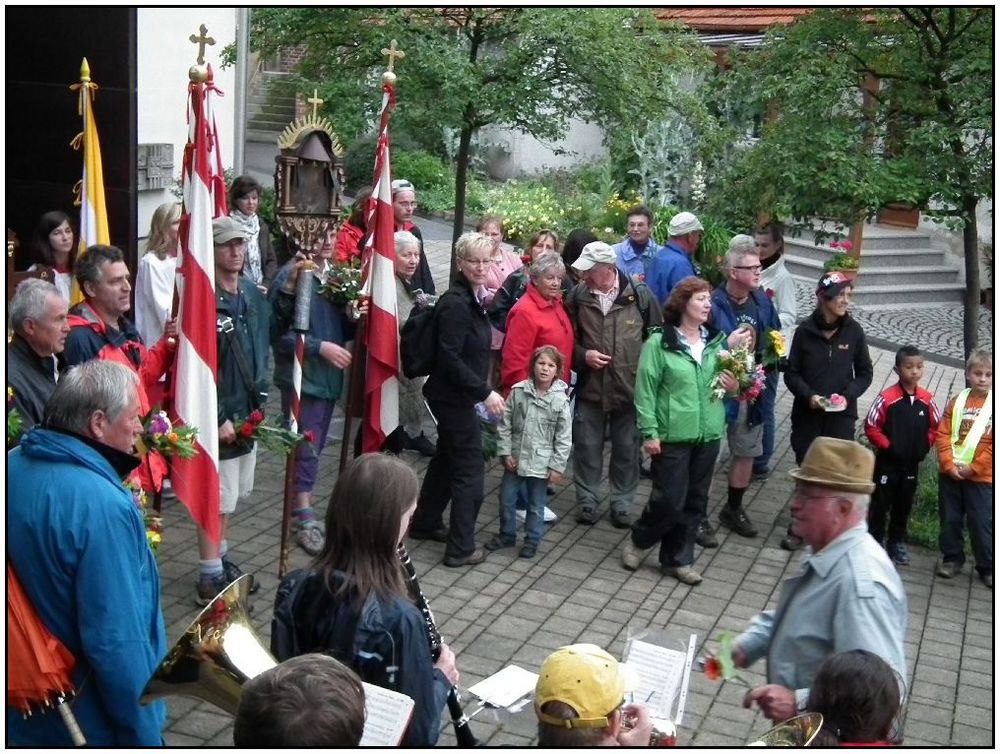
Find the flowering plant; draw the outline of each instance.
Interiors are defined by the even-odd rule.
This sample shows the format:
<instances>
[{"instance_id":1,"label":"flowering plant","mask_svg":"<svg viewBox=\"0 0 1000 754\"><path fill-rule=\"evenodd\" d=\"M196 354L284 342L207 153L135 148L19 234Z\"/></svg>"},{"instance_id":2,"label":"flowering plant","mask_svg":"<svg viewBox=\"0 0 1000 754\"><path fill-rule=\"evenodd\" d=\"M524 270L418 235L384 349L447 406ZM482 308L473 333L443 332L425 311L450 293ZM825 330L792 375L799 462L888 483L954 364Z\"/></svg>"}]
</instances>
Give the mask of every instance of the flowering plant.
<instances>
[{"instance_id":1,"label":"flowering plant","mask_svg":"<svg viewBox=\"0 0 1000 754\"><path fill-rule=\"evenodd\" d=\"M858 259L853 256L849 253L853 247L852 241L847 240L842 241L834 241L829 244L829 247L834 250L834 255L823 264L824 272L838 271L857 271L859 266Z\"/></svg>"},{"instance_id":2,"label":"flowering plant","mask_svg":"<svg viewBox=\"0 0 1000 754\"><path fill-rule=\"evenodd\" d=\"M134 502L142 515L145 527L147 542L155 557L162 538L162 518L148 508L146 494L135 477L130 477L122 484L132 496Z\"/></svg>"},{"instance_id":3,"label":"flowering plant","mask_svg":"<svg viewBox=\"0 0 1000 754\"><path fill-rule=\"evenodd\" d=\"M706 676L709 680L737 680L749 686L751 685L737 673L732 656L732 635L728 632L722 632L719 638L719 652L718 656L706 655L703 659L703 669Z\"/></svg>"},{"instance_id":4,"label":"flowering plant","mask_svg":"<svg viewBox=\"0 0 1000 754\"><path fill-rule=\"evenodd\" d=\"M13 443L17 441L23 431L23 419L14 404L14 392L12 387L8 386L7 391L6 435L7 447L11 447Z\"/></svg>"},{"instance_id":5,"label":"flowering plant","mask_svg":"<svg viewBox=\"0 0 1000 754\"><path fill-rule=\"evenodd\" d=\"M360 262L357 258L353 258L346 262L335 263L327 270L322 284L319 289L319 293L335 304L344 305L359 298L362 281L362 273Z\"/></svg>"},{"instance_id":6,"label":"flowering plant","mask_svg":"<svg viewBox=\"0 0 1000 754\"><path fill-rule=\"evenodd\" d=\"M718 401L727 396L721 384L721 372L728 371L735 377L739 385L736 399L741 402L753 402L764 388L765 374L763 366L755 363L754 353L749 345L742 345L729 351L719 351L717 358L716 373L712 383L712 397Z\"/></svg>"},{"instance_id":7,"label":"flowering plant","mask_svg":"<svg viewBox=\"0 0 1000 754\"><path fill-rule=\"evenodd\" d=\"M257 442L266 449L276 454L287 455L301 442L313 443L314 439L314 434L310 430L302 434L266 421L263 414L260 410L254 410L243 420L234 423L239 437Z\"/></svg>"},{"instance_id":8,"label":"flowering plant","mask_svg":"<svg viewBox=\"0 0 1000 754\"><path fill-rule=\"evenodd\" d=\"M764 346L763 361L764 367L774 368L781 372L787 367L786 348L786 342L784 337L780 331L771 329L766 332Z\"/></svg>"},{"instance_id":9,"label":"flowering plant","mask_svg":"<svg viewBox=\"0 0 1000 754\"><path fill-rule=\"evenodd\" d=\"M143 432L136 444L140 454L145 454L151 449L155 449L165 456L173 456L185 459L193 457L196 453L194 444L198 434L197 428L183 425L175 426L171 423L165 411L151 412L143 421Z\"/></svg>"}]
</instances>

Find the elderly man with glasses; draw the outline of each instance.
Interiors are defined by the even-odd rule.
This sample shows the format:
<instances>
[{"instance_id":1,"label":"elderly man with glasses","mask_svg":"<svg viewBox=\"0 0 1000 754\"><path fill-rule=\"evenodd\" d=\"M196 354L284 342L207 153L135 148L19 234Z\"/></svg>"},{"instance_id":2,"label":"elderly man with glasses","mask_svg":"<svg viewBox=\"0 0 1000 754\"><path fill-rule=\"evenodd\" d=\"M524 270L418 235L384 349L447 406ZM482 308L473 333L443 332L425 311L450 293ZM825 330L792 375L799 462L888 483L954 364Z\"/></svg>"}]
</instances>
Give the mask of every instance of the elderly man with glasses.
<instances>
[{"instance_id":1,"label":"elderly man with glasses","mask_svg":"<svg viewBox=\"0 0 1000 754\"><path fill-rule=\"evenodd\" d=\"M812 548L798 575L784 582L777 608L757 614L749 628L734 640L732 654L737 667L747 667L762 657L767 656L767 684L748 691L742 703L747 707L756 702L766 717L777 723L803 711L817 670L827 657L846 650L865 649L884 659L904 680L907 676L903 644L907 618L907 598L897 571L881 546L867 533L866 514L873 486L874 454L854 441L819 436L811 445L800 467L789 472L797 484L791 500L792 531Z\"/></svg>"}]
</instances>

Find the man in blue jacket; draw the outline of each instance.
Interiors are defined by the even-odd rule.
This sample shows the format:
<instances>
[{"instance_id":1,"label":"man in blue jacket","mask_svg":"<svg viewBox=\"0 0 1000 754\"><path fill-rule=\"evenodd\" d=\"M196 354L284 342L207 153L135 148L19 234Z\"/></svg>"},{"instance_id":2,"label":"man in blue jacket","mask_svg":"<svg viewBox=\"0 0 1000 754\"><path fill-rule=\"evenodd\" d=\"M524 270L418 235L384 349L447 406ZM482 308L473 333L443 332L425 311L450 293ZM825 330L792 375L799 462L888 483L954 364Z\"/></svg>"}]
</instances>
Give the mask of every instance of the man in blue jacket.
<instances>
[{"instance_id":1,"label":"man in blue jacket","mask_svg":"<svg viewBox=\"0 0 1000 754\"><path fill-rule=\"evenodd\" d=\"M77 692L71 707L89 746L128 747L160 745L166 707L162 701L140 706L138 698L166 651L157 566L147 542L142 514L122 481L139 464L131 449L141 431L137 375L125 366L105 360L91 360L72 368L61 378L45 409L45 423L32 428L8 457L7 557L44 626L72 653L76 662L70 679ZM6 720L9 746L71 747L70 733L54 713L26 717L9 705Z\"/></svg>"},{"instance_id":2,"label":"man in blue jacket","mask_svg":"<svg viewBox=\"0 0 1000 754\"><path fill-rule=\"evenodd\" d=\"M668 224L668 242L657 254L651 262L646 282L661 306L665 303L673 287L684 277L698 274L692 260L703 234L703 227L698 218L691 212L679 212Z\"/></svg>"},{"instance_id":3,"label":"man in blue jacket","mask_svg":"<svg viewBox=\"0 0 1000 754\"><path fill-rule=\"evenodd\" d=\"M730 241L724 264L725 281L712 293L712 324L726 334L740 328L753 331L757 364L762 361L769 330L780 330L780 319L770 299L759 286L762 267L753 236L739 234ZM763 453L763 424L766 412L774 410L773 403L767 403L763 392L752 402L726 398L727 435L731 457L729 469L727 503L719 515L719 522L741 536L751 538L757 536L757 531L743 509L742 501L751 477L753 460ZM698 534L701 546L716 546L710 523L705 521Z\"/></svg>"},{"instance_id":4,"label":"man in blue jacket","mask_svg":"<svg viewBox=\"0 0 1000 754\"><path fill-rule=\"evenodd\" d=\"M612 247L616 256L616 267L630 278L639 282L644 282L649 272L653 260L662 248L651 238L653 219L652 213L645 205L636 205L629 210L626 218L627 228L627 237Z\"/></svg>"}]
</instances>

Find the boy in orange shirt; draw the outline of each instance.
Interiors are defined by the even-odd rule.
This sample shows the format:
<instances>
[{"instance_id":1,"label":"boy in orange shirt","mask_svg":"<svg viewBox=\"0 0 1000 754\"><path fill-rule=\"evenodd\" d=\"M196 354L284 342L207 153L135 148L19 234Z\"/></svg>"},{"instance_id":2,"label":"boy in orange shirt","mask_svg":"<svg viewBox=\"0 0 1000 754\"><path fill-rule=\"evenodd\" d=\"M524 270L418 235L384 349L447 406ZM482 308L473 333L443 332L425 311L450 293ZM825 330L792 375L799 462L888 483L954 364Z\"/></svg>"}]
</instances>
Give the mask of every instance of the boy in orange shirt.
<instances>
[{"instance_id":1,"label":"boy in orange shirt","mask_svg":"<svg viewBox=\"0 0 1000 754\"><path fill-rule=\"evenodd\" d=\"M967 361L966 380L969 387L949 401L939 424L936 443L939 461L939 487L940 545L942 560L937 569L938 576L950 579L960 573L964 561L962 524L966 515L977 570L985 585L992 590L993 583L993 481L992 474L993 452L992 425L992 353L975 349Z\"/></svg>"}]
</instances>

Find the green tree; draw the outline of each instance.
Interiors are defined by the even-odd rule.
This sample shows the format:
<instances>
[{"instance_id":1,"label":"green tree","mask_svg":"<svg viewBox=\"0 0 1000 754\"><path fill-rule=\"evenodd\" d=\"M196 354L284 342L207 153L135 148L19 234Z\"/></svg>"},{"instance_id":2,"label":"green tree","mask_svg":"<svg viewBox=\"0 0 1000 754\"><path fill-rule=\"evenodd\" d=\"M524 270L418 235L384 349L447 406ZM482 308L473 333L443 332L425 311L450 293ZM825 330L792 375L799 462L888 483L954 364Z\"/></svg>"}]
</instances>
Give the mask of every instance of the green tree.
<instances>
[{"instance_id":1,"label":"green tree","mask_svg":"<svg viewBox=\"0 0 1000 754\"><path fill-rule=\"evenodd\" d=\"M964 335L966 353L976 346L979 297L977 206L981 199L992 196L993 12L991 8L931 7L819 9L790 26L772 30L761 47L738 58L718 83L719 100L736 121L751 114L762 122L759 143L730 153L716 165L717 203L741 218L740 227L752 221L759 211L802 220L816 216L833 217L848 225L860 216L873 216L888 202L909 201L928 216L963 232L966 282Z\"/></svg>"},{"instance_id":2,"label":"green tree","mask_svg":"<svg viewBox=\"0 0 1000 754\"><path fill-rule=\"evenodd\" d=\"M667 73L696 70L709 63L709 55L692 34L674 26L664 26L646 9L618 8L260 8L252 12L251 45L263 53L302 44L307 48L299 70L310 87L317 86L327 101L326 110L347 139L369 128L379 103L373 91L386 61L379 51L394 37L407 55L396 67L398 107L393 115L394 128L404 128L413 137L420 133L423 146L441 154L444 129L457 134L454 231L456 239L464 224L466 184L474 136L486 126L495 125L518 129L541 140L555 140L565 134L570 117L586 118L610 130L639 126L666 108L680 109L699 122L707 120L696 96Z\"/></svg>"}]
</instances>

